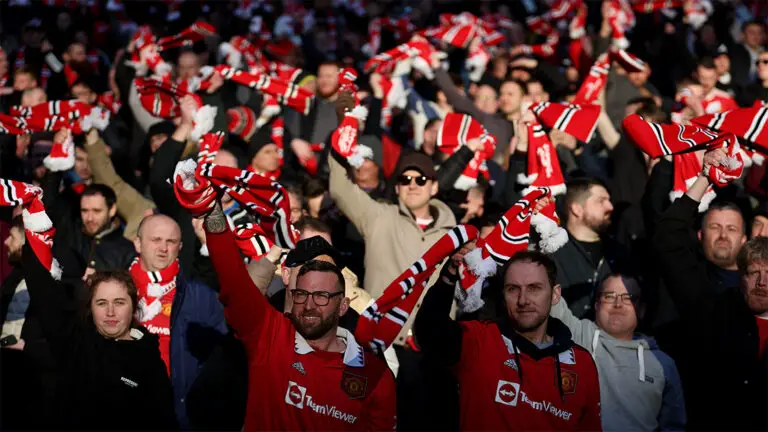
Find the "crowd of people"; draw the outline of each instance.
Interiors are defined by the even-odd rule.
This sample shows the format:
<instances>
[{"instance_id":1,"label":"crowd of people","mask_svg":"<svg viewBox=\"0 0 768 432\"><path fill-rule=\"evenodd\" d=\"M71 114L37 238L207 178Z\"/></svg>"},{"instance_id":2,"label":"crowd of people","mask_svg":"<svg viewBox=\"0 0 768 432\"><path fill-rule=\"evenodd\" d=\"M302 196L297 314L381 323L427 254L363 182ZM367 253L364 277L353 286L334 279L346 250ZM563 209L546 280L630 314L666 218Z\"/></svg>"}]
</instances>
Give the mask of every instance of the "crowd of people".
<instances>
[{"instance_id":1,"label":"crowd of people","mask_svg":"<svg viewBox=\"0 0 768 432\"><path fill-rule=\"evenodd\" d=\"M0 429L299 430L764 430L768 428L768 221L768 3L761 0L538 0L469 2L449 0L234 0L230 1L14 0L0 3L0 307Z\"/></svg>"}]
</instances>

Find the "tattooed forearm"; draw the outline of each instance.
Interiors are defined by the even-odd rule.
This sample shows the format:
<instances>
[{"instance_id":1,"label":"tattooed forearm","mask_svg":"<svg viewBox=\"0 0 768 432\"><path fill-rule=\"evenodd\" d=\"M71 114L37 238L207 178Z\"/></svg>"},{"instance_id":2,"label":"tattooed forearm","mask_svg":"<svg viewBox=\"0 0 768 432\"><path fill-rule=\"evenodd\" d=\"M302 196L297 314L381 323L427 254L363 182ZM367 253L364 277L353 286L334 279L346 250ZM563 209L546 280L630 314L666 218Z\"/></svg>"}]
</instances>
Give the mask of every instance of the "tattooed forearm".
<instances>
[{"instance_id":1,"label":"tattooed forearm","mask_svg":"<svg viewBox=\"0 0 768 432\"><path fill-rule=\"evenodd\" d=\"M209 215L205 217L205 227L206 231L215 234L224 232L227 228L227 223L225 214L224 214L220 203L217 203L213 210Z\"/></svg>"}]
</instances>

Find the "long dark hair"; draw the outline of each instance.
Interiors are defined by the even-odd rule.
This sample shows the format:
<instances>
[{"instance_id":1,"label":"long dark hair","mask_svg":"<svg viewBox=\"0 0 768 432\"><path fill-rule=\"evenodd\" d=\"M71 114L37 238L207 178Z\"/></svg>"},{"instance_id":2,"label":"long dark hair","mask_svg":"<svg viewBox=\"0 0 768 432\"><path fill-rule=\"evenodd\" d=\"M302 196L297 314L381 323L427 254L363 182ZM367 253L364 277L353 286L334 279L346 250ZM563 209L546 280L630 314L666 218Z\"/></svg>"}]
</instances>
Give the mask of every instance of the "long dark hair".
<instances>
[{"instance_id":1,"label":"long dark hair","mask_svg":"<svg viewBox=\"0 0 768 432\"><path fill-rule=\"evenodd\" d=\"M112 281L116 282L125 288L132 304L132 320L131 327L138 326L137 312L138 308L138 293L137 288L129 272L125 270L107 270L105 271L97 271L88 277L85 283L86 290L86 296L82 316L86 325L92 323L93 319L91 309L91 304L96 290L101 283Z\"/></svg>"}]
</instances>

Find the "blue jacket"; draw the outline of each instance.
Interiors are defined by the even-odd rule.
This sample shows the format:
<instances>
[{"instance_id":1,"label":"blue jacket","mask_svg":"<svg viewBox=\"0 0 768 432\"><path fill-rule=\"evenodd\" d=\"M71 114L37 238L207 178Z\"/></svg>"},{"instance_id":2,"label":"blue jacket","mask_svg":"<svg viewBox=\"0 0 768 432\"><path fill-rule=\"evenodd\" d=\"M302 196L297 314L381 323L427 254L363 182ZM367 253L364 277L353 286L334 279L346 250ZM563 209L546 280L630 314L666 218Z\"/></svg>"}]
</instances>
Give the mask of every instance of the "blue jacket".
<instances>
[{"instance_id":1,"label":"blue jacket","mask_svg":"<svg viewBox=\"0 0 768 432\"><path fill-rule=\"evenodd\" d=\"M221 339L228 332L223 309L216 292L204 284L186 277L180 272L177 279L176 293L172 303L170 352L171 380L173 386L175 410L181 429L188 429L189 425L185 402L185 398L205 360Z\"/></svg>"}]
</instances>

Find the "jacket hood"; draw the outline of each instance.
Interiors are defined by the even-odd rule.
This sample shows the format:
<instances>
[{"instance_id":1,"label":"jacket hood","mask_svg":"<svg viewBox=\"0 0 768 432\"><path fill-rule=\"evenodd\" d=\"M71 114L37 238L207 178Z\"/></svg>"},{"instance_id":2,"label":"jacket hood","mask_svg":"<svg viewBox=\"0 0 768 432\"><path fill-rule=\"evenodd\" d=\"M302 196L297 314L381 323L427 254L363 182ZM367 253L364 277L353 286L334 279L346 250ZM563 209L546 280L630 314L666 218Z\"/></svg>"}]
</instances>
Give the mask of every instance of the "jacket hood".
<instances>
[{"instance_id":1,"label":"jacket hood","mask_svg":"<svg viewBox=\"0 0 768 432\"><path fill-rule=\"evenodd\" d=\"M509 339L520 351L528 355L537 361L546 357L555 357L574 346L571 333L567 326L558 319L549 316L546 333L553 338L551 345L545 348L540 348L530 341L512 329L511 323L508 318L504 318L498 323L502 335Z\"/></svg>"}]
</instances>

